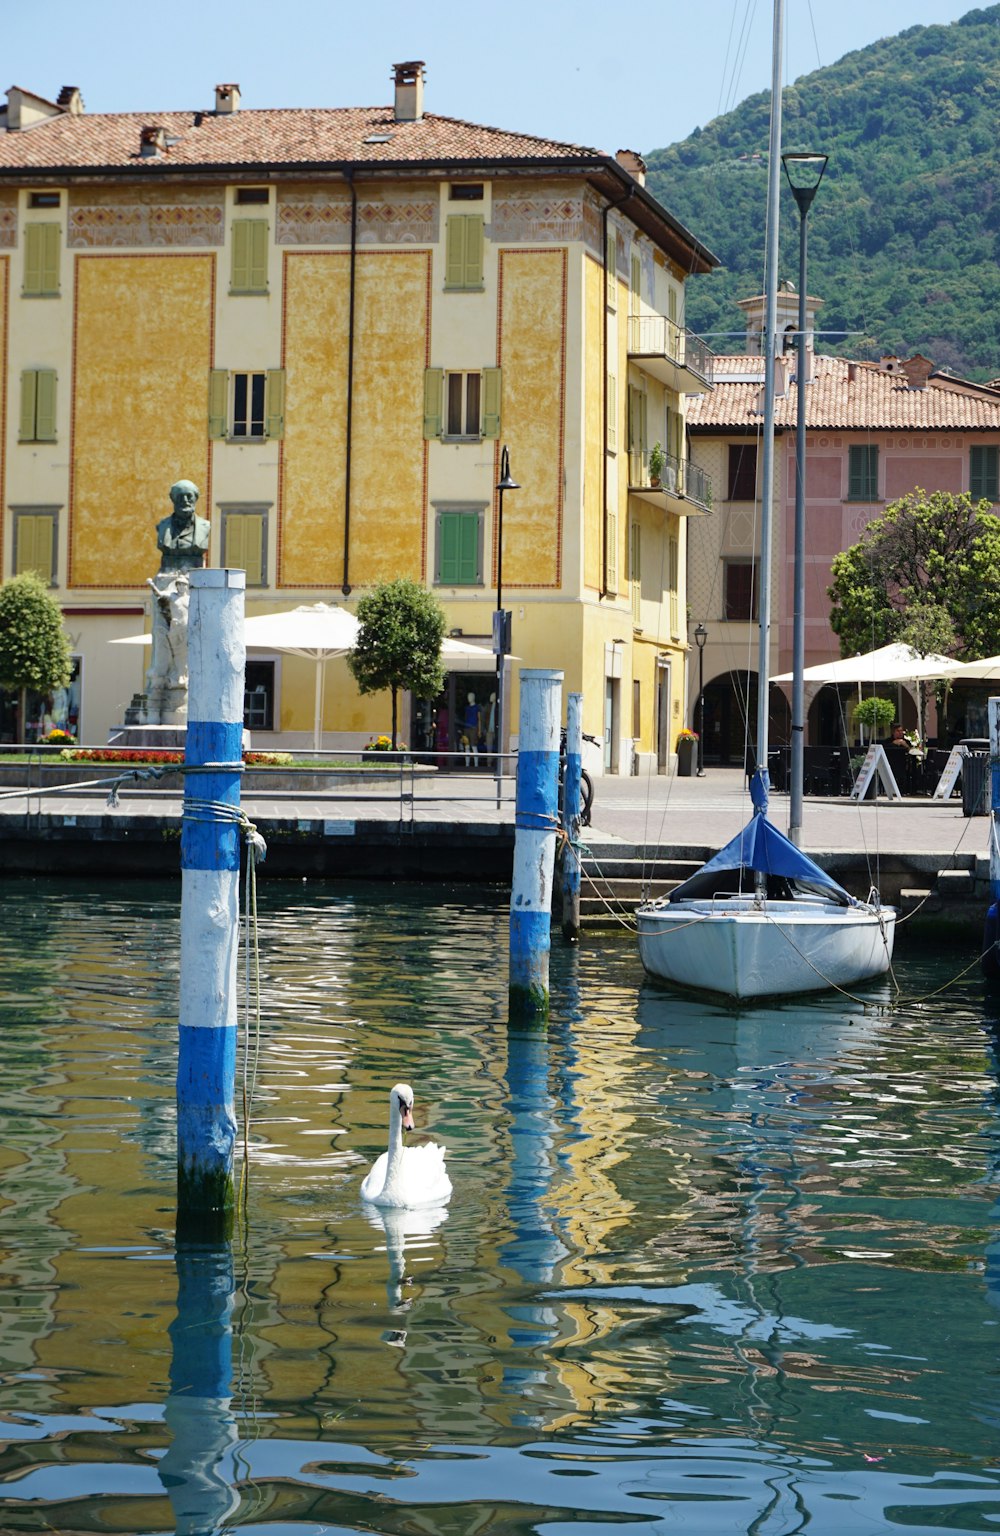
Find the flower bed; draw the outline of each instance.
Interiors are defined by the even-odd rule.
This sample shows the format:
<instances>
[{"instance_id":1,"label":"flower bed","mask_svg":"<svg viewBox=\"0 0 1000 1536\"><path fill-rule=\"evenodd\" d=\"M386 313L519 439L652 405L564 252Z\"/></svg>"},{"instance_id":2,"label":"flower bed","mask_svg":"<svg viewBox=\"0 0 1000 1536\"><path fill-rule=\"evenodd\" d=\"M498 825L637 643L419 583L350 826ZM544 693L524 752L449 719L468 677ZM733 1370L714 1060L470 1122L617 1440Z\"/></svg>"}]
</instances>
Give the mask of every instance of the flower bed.
<instances>
[{"instance_id":1,"label":"flower bed","mask_svg":"<svg viewBox=\"0 0 1000 1536\"><path fill-rule=\"evenodd\" d=\"M150 748L138 749L126 749L110 747L66 749L59 754L59 761L108 765L122 764L128 766L160 766L179 765L184 762L184 753L175 750ZM272 753L251 751L243 754L243 762L249 767L288 767L294 762L291 754L278 752Z\"/></svg>"}]
</instances>

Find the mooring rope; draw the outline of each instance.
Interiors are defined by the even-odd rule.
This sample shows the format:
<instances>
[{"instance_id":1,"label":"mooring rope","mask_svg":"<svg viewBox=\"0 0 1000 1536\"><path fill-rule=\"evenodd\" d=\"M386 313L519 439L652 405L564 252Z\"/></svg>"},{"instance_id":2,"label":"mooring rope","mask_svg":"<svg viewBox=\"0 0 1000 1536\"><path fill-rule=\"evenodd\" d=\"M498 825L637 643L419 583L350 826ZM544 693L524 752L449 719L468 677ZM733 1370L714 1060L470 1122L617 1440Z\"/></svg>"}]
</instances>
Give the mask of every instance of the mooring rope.
<instances>
[{"instance_id":1,"label":"mooring rope","mask_svg":"<svg viewBox=\"0 0 1000 1536\"><path fill-rule=\"evenodd\" d=\"M169 772L178 772L181 767L180 763L161 767L132 769L113 778L104 778L48 787L22 787L0 793L0 801L18 798L32 798L69 793L89 788L106 788L108 792L107 806L112 809L118 806L118 789L129 780L156 779Z\"/></svg>"}]
</instances>

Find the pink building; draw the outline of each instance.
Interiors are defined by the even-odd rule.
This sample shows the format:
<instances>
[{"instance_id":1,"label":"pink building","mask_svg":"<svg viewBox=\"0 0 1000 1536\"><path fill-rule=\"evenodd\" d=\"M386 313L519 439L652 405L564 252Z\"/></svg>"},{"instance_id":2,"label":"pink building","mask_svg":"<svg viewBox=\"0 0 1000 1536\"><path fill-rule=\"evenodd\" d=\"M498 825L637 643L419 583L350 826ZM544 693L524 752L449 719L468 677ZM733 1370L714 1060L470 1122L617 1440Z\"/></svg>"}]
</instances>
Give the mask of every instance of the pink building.
<instances>
[{"instance_id":1,"label":"pink building","mask_svg":"<svg viewBox=\"0 0 1000 1536\"><path fill-rule=\"evenodd\" d=\"M881 514L886 504L915 489L970 493L1000 503L1000 387L977 385L937 371L924 356L858 362L813 351L812 326L821 301L809 297L806 472L805 665L836 659L840 641L830 628L828 589L833 556L856 542L866 525ZM690 402L688 412L691 458L710 474L716 491L712 516L690 530L688 584L691 632L700 622L708 632L703 658L706 761L742 761L748 713L752 739L757 665L756 641L761 435L763 427L763 358L752 350L760 338L763 298L746 301L749 352L715 358L713 391ZM792 336L776 368L776 430L771 675L779 675L792 667L795 479L795 439L798 399ZM833 744L842 740L841 708L833 689L807 688L808 743ZM798 295L785 284L779 297L779 330L796 331ZM771 699L774 741L787 741L788 718L780 696ZM902 699L904 725L916 722L913 699ZM698 683L694 677L690 691L692 723L697 719Z\"/></svg>"}]
</instances>

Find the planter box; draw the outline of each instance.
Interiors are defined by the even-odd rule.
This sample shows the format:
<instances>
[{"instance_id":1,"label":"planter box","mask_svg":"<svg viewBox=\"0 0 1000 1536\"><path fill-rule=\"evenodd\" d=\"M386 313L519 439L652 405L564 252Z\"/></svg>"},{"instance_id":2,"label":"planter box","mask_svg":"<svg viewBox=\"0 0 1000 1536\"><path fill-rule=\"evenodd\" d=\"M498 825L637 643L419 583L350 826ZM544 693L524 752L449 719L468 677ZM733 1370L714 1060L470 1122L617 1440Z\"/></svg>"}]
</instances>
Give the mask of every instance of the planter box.
<instances>
[{"instance_id":1,"label":"planter box","mask_svg":"<svg viewBox=\"0 0 1000 1536\"><path fill-rule=\"evenodd\" d=\"M411 758L409 753L401 751L381 750L362 751L361 760L363 764L377 766L393 766L410 762Z\"/></svg>"}]
</instances>

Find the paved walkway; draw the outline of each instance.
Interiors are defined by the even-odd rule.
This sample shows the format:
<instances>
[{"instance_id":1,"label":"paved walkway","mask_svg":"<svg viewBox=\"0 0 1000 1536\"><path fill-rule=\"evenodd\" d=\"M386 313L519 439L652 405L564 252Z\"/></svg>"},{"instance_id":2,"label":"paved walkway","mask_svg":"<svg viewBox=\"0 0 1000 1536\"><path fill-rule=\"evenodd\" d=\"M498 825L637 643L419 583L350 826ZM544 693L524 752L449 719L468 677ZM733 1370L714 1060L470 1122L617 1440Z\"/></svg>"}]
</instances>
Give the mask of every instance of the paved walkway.
<instances>
[{"instance_id":1,"label":"paved walkway","mask_svg":"<svg viewBox=\"0 0 1000 1536\"><path fill-rule=\"evenodd\" d=\"M742 772L735 769L708 769L703 778L601 778L596 781L592 825L585 833L591 845L616 842L675 848L717 849L737 833L752 811ZM415 777L411 786L409 775L387 774L380 784L348 785L333 793L243 794L248 814L263 819L336 822L414 820L423 825L509 824L513 819L513 780L504 780L502 802L497 806L495 780L484 774ZM811 853L878 851L882 853L984 854L988 851L989 817L963 817L960 798L938 803L926 798L892 802L881 800L860 805L846 799L805 799L802 846ZM0 799L0 837L5 817L41 812L44 817L77 818L108 814L106 790ZM123 790L115 818L180 816L180 797L176 791ZM771 818L782 831L788 831L788 794L772 795Z\"/></svg>"}]
</instances>

